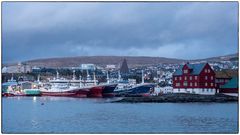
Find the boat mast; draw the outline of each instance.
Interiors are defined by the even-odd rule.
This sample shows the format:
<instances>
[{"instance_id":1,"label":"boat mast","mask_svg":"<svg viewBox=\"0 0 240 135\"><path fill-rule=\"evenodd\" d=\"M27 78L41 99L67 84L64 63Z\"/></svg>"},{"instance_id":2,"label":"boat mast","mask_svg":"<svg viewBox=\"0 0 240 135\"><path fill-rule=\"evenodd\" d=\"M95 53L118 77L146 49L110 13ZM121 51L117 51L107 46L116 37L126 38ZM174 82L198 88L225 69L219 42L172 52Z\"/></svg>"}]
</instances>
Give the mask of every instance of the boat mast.
<instances>
[{"instance_id":1,"label":"boat mast","mask_svg":"<svg viewBox=\"0 0 240 135\"><path fill-rule=\"evenodd\" d=\"M144 82L144 73L142 69L142 85Z\"/></svg>"},{"instance_id":2,"label":"boat mast","mask_svg":"<svg viewBox=\"0 0 240 135\"><path fill-rule=\"evenodd\" d=\"M59 72L57 71L56 70L57 74L56 79L59 79Z\"/></svg>"},{"instance_id":3,"label":"boat mast","mask_svg":"<svg viewBox=\"0 0 240 135\"><path fill-rule=\"evenodd\" d=\"M82 79L81 75L79 75L80 85L80 89L82 86Z\"/></svg>"},{"instance_id":4,"label":"boat mast","mask_svg":"<svg viewBox=\"0 0 240 135\"><path fill-rule=\"evenodd\" d=\"M13 74L12 72L11 80L9 81L13 81Z\"/></svg>"},{"instance_id":5,"label":"boat mast","mask_svg":"<svg viewBox=\"0 0 240 135\"><path fill-rule=\"evenodd\" d=\"M94 85L96 85L96 82L95 71L93 72L94 78Z\"/></svg>"},{"instance_id":6,"label":"boat mast","mask_svg":"<svg viewBox=\"0 0 240 135\"><path fill-rule=\"evenodd\" d=\"M110 83L109 80L108 70L107 73L107 81L108 85Z\"/></svg>"},{"instance_id":7,"label":"boat mast","mask_svg":"<svg viewBox=\"0 0 240 135\"><path fill-rule=\"evenodd\" d=\"M118 81L122 80L121 79L120 69L118 72Z\"/></svg>"},{"instance_id":8,"label":"boat mast","mask_svg":"<svg viewBox=\"0 0 240 135\"><path fill-rule=\"evenodd\" d=\"M87 71L87 80L90 80L90 76L88 70Z\"/></svg>"},{"instance_id":9,"label":"boat mast","mask_svg":"<svg viewBox=\"0 0 240 135\"><path fill-rule=\"evenodd\" d=\"M73 76L72 80L76 80L75 74L75 70L73 70Z\"/></svg>"},{"instance_id":10,"label":"boat mast","mask_svg":"<svg viewBox=\"0 0 240 135\"><path fill-rule=\"evenodd\" d=\"M37 82L40 82L40 74L38 74Z\"/></svg>"}]
</instances>

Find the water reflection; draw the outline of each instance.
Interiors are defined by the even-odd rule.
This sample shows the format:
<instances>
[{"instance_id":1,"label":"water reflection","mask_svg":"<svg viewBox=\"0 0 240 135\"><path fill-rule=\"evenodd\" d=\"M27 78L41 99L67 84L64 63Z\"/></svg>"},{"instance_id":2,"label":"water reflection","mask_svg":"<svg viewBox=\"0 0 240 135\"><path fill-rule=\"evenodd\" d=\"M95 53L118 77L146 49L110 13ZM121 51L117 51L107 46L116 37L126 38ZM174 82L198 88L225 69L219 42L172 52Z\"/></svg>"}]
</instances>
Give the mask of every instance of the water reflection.
<instances>
[{"instance_id":1,"label":"water reflection","mask_svg":"<svg viewBox=\"0 0 240 135\"><path fill-rule=\"evenodd\" d=\"M34 96L33 98L33 102L36 102L37 98Z\"/></svg>"}]
</instances>

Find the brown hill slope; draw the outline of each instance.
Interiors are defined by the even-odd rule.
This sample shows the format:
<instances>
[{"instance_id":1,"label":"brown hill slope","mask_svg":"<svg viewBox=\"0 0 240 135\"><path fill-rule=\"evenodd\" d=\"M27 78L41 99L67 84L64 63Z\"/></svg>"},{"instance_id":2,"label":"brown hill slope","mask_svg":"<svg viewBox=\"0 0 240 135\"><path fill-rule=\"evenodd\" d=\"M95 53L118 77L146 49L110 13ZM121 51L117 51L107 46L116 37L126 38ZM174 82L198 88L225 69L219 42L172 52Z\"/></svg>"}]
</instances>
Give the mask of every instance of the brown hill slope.
<instances>
[{"instance_id":1,"label":"brown hill slope","mask_svg":"<svg viewBox=\"0 0 240 135\"><path fill-rule=\"evenodd\" d=\"M118 65L122 62L124 58L126 59L128 64L130 67L142 65L149 65L163 63L180 63L184 61L184 60L168 58L158 57L143 57L123 56L78 56L80 57L76 57L58 58L41 59L26 61L26 62L31 65L49 67L62 67L79 66L80 64L89 63L95 64L100 66L104 66L108 64L113 64Z\"/></svg>"},{"instance_id":2,"label":"brown hill slope","mask_svg":"<svg viewBox=\"0 0 240 135\"><path fill-rule=\"evenodd\" d=\"M117 65L121 64L124 58L126 59L129 67L142 66L147 65L151 65L163 63L171 63L178 64L180 63L190 61L188 62L195 61L213 61L232 60L238 60L238 53L229 55L224 56L214 57L204 59L190 60L186 60L170 58L160 57L156 57L136 56L85 56L73 57L55 58L39 59L26 61L24 61L33 66L46 67L75 67L81 65L79 64L90 63L95 64L101 66L105 66L108 64L113 64Z\"/></svg>"}]
</instances>

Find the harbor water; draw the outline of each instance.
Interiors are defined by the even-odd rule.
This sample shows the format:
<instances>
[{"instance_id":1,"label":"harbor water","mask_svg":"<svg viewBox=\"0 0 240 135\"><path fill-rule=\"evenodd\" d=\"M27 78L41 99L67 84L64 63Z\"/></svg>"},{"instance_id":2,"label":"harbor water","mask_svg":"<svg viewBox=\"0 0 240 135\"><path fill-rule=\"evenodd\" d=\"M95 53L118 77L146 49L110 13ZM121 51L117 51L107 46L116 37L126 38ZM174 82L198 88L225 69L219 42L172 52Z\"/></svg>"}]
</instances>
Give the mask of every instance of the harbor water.
<instances>
[{"instance_id":1,"label":"harbor water","mask_svg":"<svg viewBox=\"0 0 240 135\"><path fill-rule=\"evenodd\" d=\"M92 99L56 97L10 97L6 98L2 98L2 133L238 133L238 102L228 103L133 103L109 103L115 98L107 99Z\"/></svg>"}]
</instances>

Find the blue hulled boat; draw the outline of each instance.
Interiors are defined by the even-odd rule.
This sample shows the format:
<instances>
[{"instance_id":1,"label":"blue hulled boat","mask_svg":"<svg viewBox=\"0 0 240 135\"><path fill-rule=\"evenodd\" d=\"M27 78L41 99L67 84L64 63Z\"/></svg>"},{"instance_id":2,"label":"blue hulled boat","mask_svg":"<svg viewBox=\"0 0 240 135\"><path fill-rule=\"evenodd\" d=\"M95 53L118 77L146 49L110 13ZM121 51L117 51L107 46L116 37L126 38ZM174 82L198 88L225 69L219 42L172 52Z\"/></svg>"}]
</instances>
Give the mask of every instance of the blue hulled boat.
<instances>
[{"instance_id":1,"label":"blue hulled boat","mask_svg":"<svg viewBox=\"0 0 240 135\"><path fill-rule=\"evenodd\" d=\"M133 86L130 88L122 89L114 91L116 97L117 96L146 96L150 95L151 91L153 91L155 85L154 84L150 84L144 83L145 84L140 84Z\"/></svg>"}]
</instances>

